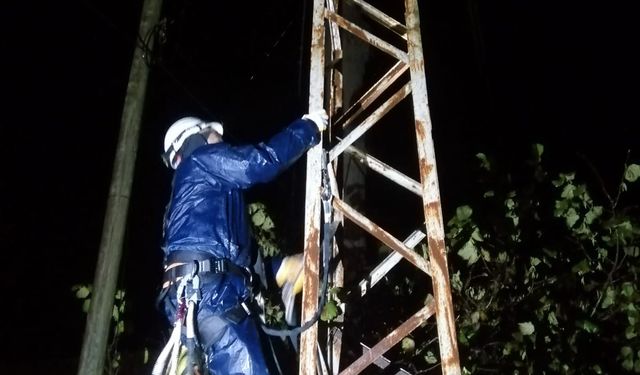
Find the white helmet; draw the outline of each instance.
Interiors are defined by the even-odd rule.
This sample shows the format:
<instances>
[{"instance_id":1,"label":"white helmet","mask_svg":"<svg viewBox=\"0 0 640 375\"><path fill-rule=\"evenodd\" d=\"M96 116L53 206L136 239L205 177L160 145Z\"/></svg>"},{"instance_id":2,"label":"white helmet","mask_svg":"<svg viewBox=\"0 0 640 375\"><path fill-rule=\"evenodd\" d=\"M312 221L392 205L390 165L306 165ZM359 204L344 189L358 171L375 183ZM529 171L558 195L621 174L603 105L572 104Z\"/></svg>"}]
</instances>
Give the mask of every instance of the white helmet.
<instances>
[{"instance_id":1,"label":"white helmet","mask_svg":"<svg viewBox=\"0 0 640 375\"><path fill-rule=\"evenodd\" d=\"M176 153L178 152L187 138L192 135L207 129L211 129L223 136L223 127L221 123L217 122L205 122L198 118L194 117L184 117L173 123L168 129L165 135L164 142L164 150L163 159L167 165L174 169L177 167Z\"/></svg>"}]
</instances>

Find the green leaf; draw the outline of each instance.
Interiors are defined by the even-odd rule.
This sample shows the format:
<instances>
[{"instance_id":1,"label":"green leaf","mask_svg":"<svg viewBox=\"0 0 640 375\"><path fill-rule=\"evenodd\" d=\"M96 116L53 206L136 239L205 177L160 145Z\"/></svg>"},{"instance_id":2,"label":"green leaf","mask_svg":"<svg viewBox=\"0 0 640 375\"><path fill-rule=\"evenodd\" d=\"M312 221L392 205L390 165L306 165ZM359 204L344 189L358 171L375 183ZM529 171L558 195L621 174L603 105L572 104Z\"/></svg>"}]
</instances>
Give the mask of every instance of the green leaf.
<instances>
[{"instance_id":1,"label":"green leaf","mask_svg":"<svg viewBox=\"0 0 640 375\"><path fill-rule=\"evenodd\" d=\"M622 366L625 370L630 371L633 369L633 362L634 364L633 358L628 358L623 361Z\"/></svg>"},{"instance_id":2,"label":"green leaf","mask_svg":"<svg viewBox=\"0 0 640 375\"><path fill-rule=\"evenodd\" d=\"M85 299L83 303L83 304L82 308L83 312L88 313L90 306L91 299Z\"/></svg>"},{"instance_id":3,"label":"green leaf","mask_svg":"<svg viewBox=\"0 0 640 375\"><path fill-rule=\"evenodd\" d=\"M624 175L624 179L629 182L635 182L640 176L640 165L636 164L630 164L625 171Z\"/></svg>"},{"instance_id":4,"label":"green leaf","mask_svg":"<svg viewBox=\"0 0 640 375\"><path fill-rule=\"evenodd\" d=\"M267 216L265 218L261 227L263 230L268 231L274 228L275 226L271 218Z\"/></svg>"},{"instance_id":5,"label":"green leaf","mask_svg":"<svg viewBox=\"0 0 640 375\"><path fill-rule=\"evenodd\" d=\"M116 334L120 334L124 333L125 326L124 325L124 320L123 322L122 320L118 322L116 326Z\"/></svg>"},{"instance_id":6,"label":"green leaf","mask_svg":"<svg viewBox=\"0 0 640 375\"><path fill-rule=\"evenodd\" d=\"M261 227L264 222L266 218L266 216L264 212L262 211L258 211L254 213L251 218L254 225L258 227Z\"/></svg>"},{"instance_id":7,"label":"green leaf","mask_svg":"<svg viewBox=\"0 0 640 375\"><path fill-rule=\"evenodd\" d=\"M454 289L455 290L459 292L462 290L463 284L460 277L460 271L458 271L453 274L451 282Z\"/></svg>"},{"instance_id":8,"label":"green leaf","mask_svg":"<svg viewBox=\"0 0 640 375\"><path fill-rule=\"evenodd\" d=\"M549 312L547 319L550 324L554 326L558 326L558 322L555 314L552 310L551 312Z\"/></svg>"},{"instance_id":9,"label":"green leaf","mask_svg":"<svg viewBox=\"0 0 640 375\"><path fill-rule=\"evenodd\" d=\"M456 218L461 222L463 222L467 220L471 217L473 211L470 206L467 205L463 206L457 207L456 212Z\"/></svg>"},{"instance_id":10,"label":"green leaf","mask_svg":"<svg viewBox=\"0 0 640 375\"><path fill-rule=\"evenodd\" d=\"M471 238L476 241L482 241L483 239L481 234L479 228L475 227L475 228L471 235Z\"/></svg>"},{"instance_id":11,"label":"green leaf","mask_svg":"<svg viewBox=\"0 0 640 375\"><path fill-rule=\"evenodd\" d=\"M628 247L624 247L624 251L627 256L634 257L638 257L640 254L640 247L636 246L626 246Z\"/></svg>"},{"instance_id":12,"label":"green leaf","mask_svg":"<svg viewBox=\"0 0 640 375\"><path fill-rule=\"evenodd\" d=\"M491 256L489 252L490 251L484 250L486 249L481 249L481 251L482 259L488 262L492 261L491 260Z\"/></svg>"},{"instance_id":13,"label":"green leaf","mask_svg":"<svg viewBox=\"0 0 640 375\"><path fill-rule=\"evenodd\" d=\"M605 296L602 303L601 308L605 309L610 306L614 304L615 300L616 291L612 287L608 287L605 293Z\"/></svg>"},{"instance_id":14,"label":"green leaf","mask_svg":"<svg viewBox=\"0 0 640 375\"><path fill-rule=\"evenodd\" d=\"M539 258L535 257L531 257L530 260L530 264L534 267L541 263L541 260Z\"/></svg>"},{"instance_id":15,"label":"green leaf","mask_svg":"<svg viewBox=\"0 0 640 375\"><path fill-rule=\"evenodd\" d=\"M480 161L480 167L488 171L492 168L488 159L484 153L477 153L476 156Z\"/></svg>"},{"instance_id":16,"label":"green leaf","mask_svg":"<svg viewBox=\"0 0 640 375\"><path fill-rule=\"evenodd\" d=\"M432 351L428 351L423 357L425 361L429 364L434 364L438 362L438 360L435 355Z\"/></svg>"},{"instance_id":17,"label":"green leaf","mask_svg":"<svg viewBox=\"0 0 640 375\"><path fill-rule=\"evenodd\" d=\"M598 332L599 329L597 325L592 322L588 320L584 320L577 322L578 326L588 333L594 333Z\"/></svg>"},{"instance_id":18,"label":"green leaf","mask_svg":"<svg viewBox=\"0 0 640 375\"><path fill-rule=\"evenodd\" d=\"M627 326L626 330L625 331L625 336L629 341L637 336L637 332L634 326Z\"/></svg>"},{"instance_id":19,"label":"green leaf","mask_svg":"<svg viewBox=\"0 0 640 375\"><path fill-rule=\"evenodd\" d=\"M584 259L572 267L572 272L577 274L582 275L590 271L589 263L588 260Z\"/></svg>"},{"instance_id":20,"label":"green leaf","mask_svg":"<svg viewBox=\"0 0 640 375\"><path fill-rule=\"evenodd\" d=\"M541 162L542 155L544 151L544 146L540 144L534 144L533 147L533 155L535 159L536 162Z\"/></svg>"},{"instance_id":21,"label":"green leaf","mask_svg":"<svg viewBox=\"0 0 640 375\"><path fill-rule=\"evenodd\" d=\"M634 285L630 282L626 282L622 284L622 289L621 294L625 296L626 297L631 297L633 294L635 290L635 289Z\"/></svg>"},{"instance_id":22,"label":"green leaf","mask_svg":"<svg viewBox=\"0 0 640 375\"><path fill-rule=\"evenodd\" d=\"M518 323L518 327L521 334L525 336L531 335L535 332L535 328L533 324L529 321L527 322Z\"/></svg>"},{"instance_id":23,"label":"green leaf","mask_svg":"<svg viewBox=\"0 0 640 375\"><path fill-rule=\"evenodd\" d=\"M602 215L603 211L603 207L601 206L593 206L585 215L585 223L588 224L592 224L593 221Z\"/></svg>"},{"instance_id":24,"label":"green leaf","mask_svg":"<svg viewBox=\"0 0 640 375\"><path fill-rule=\"evenodd\" d=\"M125 292L122 290L120 289L116 291L115 296L114 295L115 300L120 300L124 299L125 295Z\"/></svg>"},{"instance_id":25,"label":"green leaf","mask_svg":"<svg viewBox=\"0 0 640 375\"><path fill-rule=\"evenodd\" d=\"M469 265L474 264L478 259L479 258L478 251L472 239L470 239L457 253L459 256L466 260Z\"/></svg>"},{"instance_id":26,"label":"green leaf","mask_svg":"<svg viewBox=\"0 0 640 375\"><path fill-rule=\"evenodd\" d=\"M338 315L339 308L338 307L335 301L331 300L330 300L326 302L321 314L321 319L324 321L331 321L335 319Z\"/></svg>"},{"instance_id":27,"label":"green leaf","mask_svg":"<svg viewBox=\"0 0 640 375\"><path fill-rule=\"evenodd\" d=\"M415 349L415 341L409 337L404 337L401 343L401 348L403 352L408 353L412 353Z\"/></svg>"},{"instance_id":28,"label":"green leaf","mask_svg":"<svg viewBox=\"0 0 640 375\"><path fill-rule=\"evenodd\" d=\"M79 286L75 286L75 294L78 299L84 299L88 297L90 295L91 291L90 287L83 285Z\"/></svg>"},{"instance_id":29,"label":"green leaf","mask_svg":"<svg viewBox=\"0 0 640 375\"><path fill-rule=\"evenodd\" d=\"M563 216L566 211L568 210L570 201L566 200L557 200L556 202L555 200L555 205L554 216L557 217Z\"/></svg>"},{"instance_id":30,"label":"green leaf","mask_svg":"<svg viewBox=\"0 0 640 375\"><path fill-rule=\"evenodd\" d=\"M471 322L475 324L476 322L477 324L480 318L480 313L477 311L476 311L471 314Z\"/></svg>"},{"instance_id":31,"label":"green leaf","mask_svg":"<svg viewBox=\"0 0 640 375\"><path fill-rule=\"evenodd\" d=\"M576 187L575 185L571 184L566 184L561 194L561 197L566 199L570 199L574 198Z\"/></svg>"},{"instance_id":32,"label":"green leaf","mask_svg":"<svg viewBox=\"0 0 640 375\"><path fill-rule=\"evenodd\" d=\"M568 228L572 228L579 219L580 218L575 209L573 208L569 208L566 212L565 214L566 222Z\"/></svg>"},{"instance_id":33,"label":"green leaf","mask_svg":"<svg viewBox=\"0 0 640 375\"><path fill-rule=\"evenodd\" d=\"M623 368L627 370L627 371L631 371L633 369L634 365L634 354L632 348L628 346L623 346L620 351L623 359L624 359L622 363Z\"/></svg>"},{"instance_id":34,"label":"green leaf","mask_svg":"<svg viewBox=\"0 0 640 375\"><path fill-rule=\"evenodd\" d=\"M114 305L112 311L112 317L114 321L118 321L119 319L119 312L117 306Z\"/></svg>"},{"instance_id":35,"label":"green leaf","mask_svg":"<svg viewBox=\"0 0 640 375\"><path fill-rule=\"evenodd\" d=\"M510 198L505 200L505 205L509 210L513 210L515 206L515 203L513 199Z\"/></svg>"},{"instance_id":36,"label":"green leaf","mask_svg":"<svg viewBox=\"0 0 640 375\"><path fill-rule=\"evenodd\" d=\"M488 190L490 191L486 191L483 195L483 199L484 198L494 197L495 196L495 192L492 190Z\"/></svg>"}]
</instances>

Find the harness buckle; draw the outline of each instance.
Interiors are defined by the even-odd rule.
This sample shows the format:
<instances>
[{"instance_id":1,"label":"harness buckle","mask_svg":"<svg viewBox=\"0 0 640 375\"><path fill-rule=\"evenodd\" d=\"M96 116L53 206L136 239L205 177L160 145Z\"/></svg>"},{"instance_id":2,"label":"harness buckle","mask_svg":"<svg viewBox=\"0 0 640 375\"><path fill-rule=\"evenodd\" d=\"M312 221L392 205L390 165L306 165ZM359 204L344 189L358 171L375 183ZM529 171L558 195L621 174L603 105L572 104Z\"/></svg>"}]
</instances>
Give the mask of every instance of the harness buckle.
<instances>
[{"instance_id":1,"label":"harness buckle","mask_svg":"<svg viewBox=\"0 0 640 375\"><path fill-rule=\"evenodd\" d=\"M227 271L228 269L226 261L223 259L216 259L211 261L211 271L215 273L223 273Z\"/></svg>"},{"instance_id":2,"label":"harness buckle","mask_svg":"<svg viewBox=\"0 0 640 375\"><path fill-rule=\"evenodd\" d=\"M192 279L196 277L199 272L200 266L200 264L198 260L194 260L193 262L193 266L191 272L190 278Z\"/></svg>"}]
</instances>

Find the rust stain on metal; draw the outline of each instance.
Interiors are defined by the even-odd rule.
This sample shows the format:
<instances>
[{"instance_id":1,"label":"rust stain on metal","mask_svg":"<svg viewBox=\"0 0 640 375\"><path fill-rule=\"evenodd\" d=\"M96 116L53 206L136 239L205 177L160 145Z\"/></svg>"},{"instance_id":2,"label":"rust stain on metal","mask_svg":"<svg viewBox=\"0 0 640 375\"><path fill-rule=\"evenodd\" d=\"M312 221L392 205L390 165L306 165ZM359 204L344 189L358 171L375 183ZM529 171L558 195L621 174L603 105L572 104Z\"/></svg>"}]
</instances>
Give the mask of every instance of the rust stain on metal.
<instances>
[{"instance_id":1,"label":"rust stain on metal","mask_svg":"<svg viewBox=\"0 0 640 375\"><path fill-rule=\"evenodd\" d=\"M429 317L433 315L435 310L433 303L429 303L403 323L355 361L339 375L351 375L360 373L368 366L407 336L414 330L426 321Z\"/></svg>"},{"instance_id":2,"label":"rust stain on metal","mask_svg":"<svg viewBox=\"0 0 640 375\"><path fill-rule=\"evenodd\" d=\"M334 197L333 202L334 208L343 213L348 218L356 224L371 234L386 245L397 252L414 265L427 274L431 275L431 267L428 261L394 237L341 200Z\"/></svg>"},{"instance_id":3,"label":"rust stain on metal","mask_svg":"<svg viewBox=\"0 0 640 375\"><path fill-rule=\"evenodd\" d=\"M424 60L409 59L409 64L410 68L420 71L425 71L425 67Z\"/></svg>"}]
</instances>

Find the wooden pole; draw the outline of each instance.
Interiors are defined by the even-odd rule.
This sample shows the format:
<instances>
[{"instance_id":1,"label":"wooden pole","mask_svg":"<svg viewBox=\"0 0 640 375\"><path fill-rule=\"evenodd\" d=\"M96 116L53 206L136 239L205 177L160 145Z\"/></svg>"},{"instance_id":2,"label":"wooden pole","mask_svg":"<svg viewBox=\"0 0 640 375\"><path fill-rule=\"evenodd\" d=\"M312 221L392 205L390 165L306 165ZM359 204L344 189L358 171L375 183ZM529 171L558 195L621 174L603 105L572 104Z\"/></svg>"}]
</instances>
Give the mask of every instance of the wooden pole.
<instances>
[{"instance_id":1,"label":"wooden pole","mask_svg":"<svg viewBox=\"0 0 640 375\"><path fill-rule=\"evenodd\" d=\"M121 121L119 137L113 169L99 252L93 286L93 291L85 329L78 371L78 375L102 375L104 371L105 359L111 319L124 235L138 143L140 124L142 116L150 67L146 65L143 49L136 47L134 52ZM138 34L145 37L159 21L162 0L144 0Z\"/></svg>"}]
</instances>

